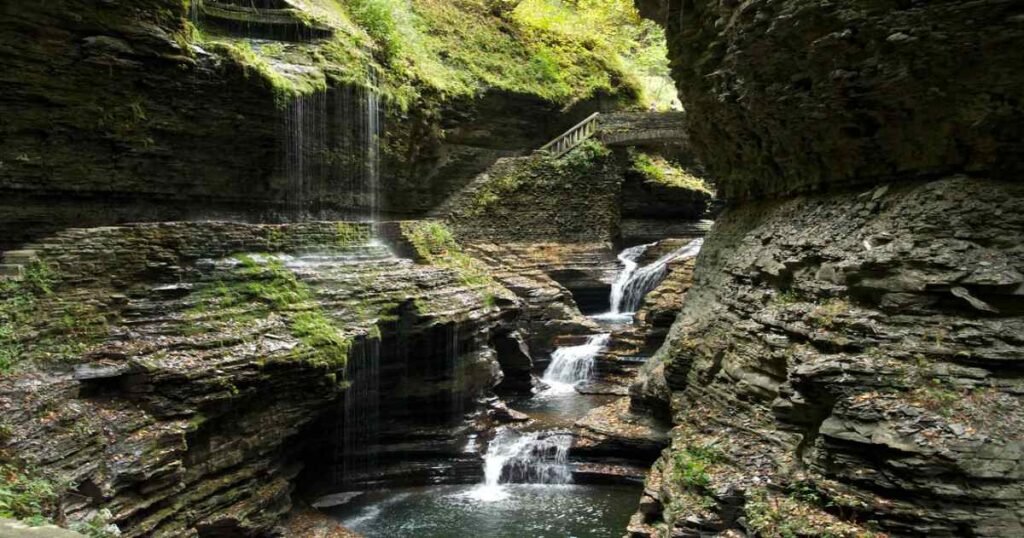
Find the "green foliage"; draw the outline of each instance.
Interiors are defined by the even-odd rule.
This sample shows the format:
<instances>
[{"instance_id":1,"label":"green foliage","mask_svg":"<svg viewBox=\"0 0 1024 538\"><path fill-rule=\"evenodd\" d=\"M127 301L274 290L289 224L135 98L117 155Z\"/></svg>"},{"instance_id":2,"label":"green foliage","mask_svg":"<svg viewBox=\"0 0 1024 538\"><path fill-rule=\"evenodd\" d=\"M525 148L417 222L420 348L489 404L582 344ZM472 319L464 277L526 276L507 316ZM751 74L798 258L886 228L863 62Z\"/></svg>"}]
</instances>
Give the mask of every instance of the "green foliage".
<instances>
[{"instance_id":1,"label":"green foliage","mask_svg":"<svg viewBox=\"0 0 1024 538\"><path fill-rule=\"evenodd\" d=\"M46 521L45 514L52 513L56 506L58 494L58 487L51 481L24 468L9 463L0 465L0 518L7 518L32 521L42 523Z\"/></svg>"},{"instance_id":2,"label":"green foliage","mask_svg":"<svg viewBox=\"0 0 1024 538\"><path fill-rule=\"evenodd\" d=\"M9 373L25 354L25 348L22 338L22 333L35 322L39 321L36 307L40 299L51 296L58 277L51 267L37 260L27 267L21 280L0 280L0 374Z\"/></svg>"},{"instance_id":3,"label":"green foliage","mask_svg":"<svg viewBox=\"0 0 1024 538\"><path fill-rule=\"evenodd\" d=\"M630 149L629 153L633 170L641 175L648 181L676 188L680 188L712 194L711 190L704 180L687 172L687 171L659 156L652 156L642 152Z\"/></svg>"},{"instance_id":4,"label":"green foliage","mask_svg":"<svg viewBox=\"0 0 1024 538\"><path fill-rule=\"evenodd\" d=\"M700 490L708 487L710 483L709 468L722 459L721 453L716 448L709 446L691 445L677 451L673 455L673 465L672 476L674 481L688 488Z\"/></svg>"},{"instance_id":5,"label":"green foliage","mask_svg":"<svg viewBox=\"0 0 1024 538\"><path fill-rule=\"evenodd\" d=\"M675 88L670 77L667 46L663 29L655 23L641 18L631 0L524 0L513 10L513 18L526 26L581 43L586 47L607 58L609 63L615 65L642 88L644 101L663 109L669 108L675 100Z\"/></svg>"},{"instance_id":6,"label":"green foliage","mask_svg":"<svg viewBox=\"0 0 1024 538\"><path fill-rule=\"evenodd\" d=\"M501 288L494 280L484 264L463 252L449 229L441 221L408 221L401 224L402 233L407 237L420 258L430 264L451 269L457 272L463 284L469 287L484 288L481 298L486 306L492 306L495 302L494 293Z\"/></svg>"},{"instance_id":7,"label":"green foliage","mask_svg":"<svg viewBox=\"0 0 1024 538\"><path fill-rule=\"evenodd\" d=\"M399 25L395 15L405 11L405 2L393 0L351 0L348 5L353 18L381 47L387 59L392 60L397 59L403 50L403 40L399 30Z\"/></svg>"}]
</instances>

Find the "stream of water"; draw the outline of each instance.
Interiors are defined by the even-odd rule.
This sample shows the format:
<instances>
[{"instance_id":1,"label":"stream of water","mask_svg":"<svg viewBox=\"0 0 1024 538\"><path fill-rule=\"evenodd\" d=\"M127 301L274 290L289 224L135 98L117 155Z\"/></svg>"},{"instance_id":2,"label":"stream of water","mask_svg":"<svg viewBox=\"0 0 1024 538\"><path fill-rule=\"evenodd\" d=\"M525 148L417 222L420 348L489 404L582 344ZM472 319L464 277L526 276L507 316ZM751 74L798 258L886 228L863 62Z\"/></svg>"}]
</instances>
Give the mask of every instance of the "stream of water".
<instances>
[{"instance_id":1,"label":"stream of water","mask_svg":"<svg viewBox=\"0 0 1024 538\"><path fill-rule=\"evenodd\" d=\"M528 413L534 420L529 427L503 426L496 431L483 456L483 481L477 485L416 488L366 493L332 512L345 526L370 538L382 537L453 538L474 535L501 538L589 536L619 537L636 505L638 491L636 487L575 485L569 453L574 439L569 427L592 409L611 401L616 397L578 394L576 387L593 379L596 359L608 345L612 334L605 333L589 336L583 344L556 348L542 377L545 388L532 397L512 404L515 409ZM637 260L653 245L641 245L624 250L618 257L624 267L611 291L612 311L602 317L607 322L628 323L646 295L664 280L671 262L696 256L703 241L695 240L641 267Z\"/></svg>"},{"instance_id":2,"label":"stream of water","mask_svg":"<svg viewBox=\"0 0 1024 538\"><path fill-rule=\"evenodd\" d=\"M703 239L696 239L660 257L655 261L640 267L638 261L655 243L640 245L625 249L617 256L623 267L611 289L609 312L594 316L597 321L612 323L630 323L643 301L644 297L660 285L667 275L669 264L676 261L689 259L697 256L703 244Z\"/></svg>"}]
</instances>

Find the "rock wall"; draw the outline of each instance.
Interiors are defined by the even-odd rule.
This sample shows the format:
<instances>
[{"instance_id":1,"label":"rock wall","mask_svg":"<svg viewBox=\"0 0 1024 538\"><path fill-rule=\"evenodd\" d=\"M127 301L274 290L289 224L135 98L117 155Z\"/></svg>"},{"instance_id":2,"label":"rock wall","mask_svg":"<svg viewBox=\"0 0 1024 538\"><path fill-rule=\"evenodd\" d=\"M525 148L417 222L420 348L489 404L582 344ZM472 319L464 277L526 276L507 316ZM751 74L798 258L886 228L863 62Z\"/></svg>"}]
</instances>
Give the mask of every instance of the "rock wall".
<instances>
[{"instance_id":1,"label":"rock wall","mask_svg":"<svg viewBox=\"0 0 1024 538\"><path fill-rule=\"evenodd\" d=\"M322 16L320 3L303 3L310 12L281 27L285 32L260 33L266 23L228 24L187 0L151 0L128 2L61 1L6 4L0 8L0 211L0 250L73 226L213 218L255 222L279 222L309 217L350 219L369 212L364 157L353 150L350 138L362 136L367 74L379 70L370 38L349 22L322 31L304 27ZM623 107L631 90L602 92L566 104L533 94L488 87L461 98L443 98L427 87L414 105L403 108L387 97L390 79L378 81L383 126L378 203L390 214L420 217L499 158L529 151L596 109ZM348 37L328 40L328 32ZM282 58L268 56L275 49Z\"/></svg>"},{"instance_id":2,"label":"rock wall","mask_svg":"<svg viewBox=\"0 0 1024 538\"><path fill-rule=\"evenodd\" d=\"M22 279L2 289L0 348L4 371L0 384L2 461L53 485L56 497L40 499L45 515L65 524L90 521L104 508L124 535L253 536L269 534L292 506L292 494L304 464L316 461L337 488L351 481L365 442L388 437L371 419L443 423L474 409L476 399L501 381L501 372L490 342L492 332L515 316L515 300L508 292L473 272L453 247L420 263L398 258L369 240L369 224L321 223L269 226L221 223L172 223L64 231L34 245L34 250L9 253L6 262L23 266ZM382 225L381 236L403 244L424 247L414 225ZM338 419L328 431L308 430L328 415Z\"/></svg>"},{"instance_id":3,"label":"rock wall","mask_svg":"<svg viewBox=\"0 0 1024 538\"><path fill-rule=\"evenodd\" d=\"M669 410L675 423L673 443L651 470L640 509L630 526L631 536L694 536L726 532L758 536L1010 536L1022 533L1021 397L1022 267L1020 100L1024 85L1007 67L1021 62L1022 6L1013 2L841 2L637 1L645 14L667 25L674 74L686 104L691 143L730 205L717 221L696 264L694 281L668 339L633 389L634 407Z\"/></svg>"},{"instance_id":4,"label":"rock wall","mask_svg":"<svg viewBox=\"0 0 1024 538\"><path fill-rule=\"evenodd\" d=\"M1020 217L1024 190L1012 183L959 177L923 183L752 204L725 212L707 239L684 308L659 356L669 390L676 428L674 447L648 493L665 508L654 517L685 532L736 527L775 536L784 528L804 533L835 516L899 536L1007 536L1021 533L1023 424L1019 422L1022 389L1017 375L1024 324L1019 306L1024 274L1019 239L1024 230ZM856 530L832 520L837 535L852 535ZM700 479L686 478L695 465L700 466ZM780 496L784 501L764 504L764 496Z\"/></svg>"},{"instance_id":5,"label":"rock wall","mask_svg":"<svg viewBox=\"0 0 1024 538\"><path fill-rule=\"evenodd\" d=\"M713 177L720 180L720 193L730 199L753 199L764 195L798 192L832 185L932 178L957 172L1012 180L1022 173L1022 86L1015 66L1024 63L1020 42L1024 37L1024 8L1013 0L935 2L868 0L825 3L791 0L778 2L719 0L636 0L644 14L667 27L674 76L687 111L691 143Z\"/></svg>"}]
</instances>

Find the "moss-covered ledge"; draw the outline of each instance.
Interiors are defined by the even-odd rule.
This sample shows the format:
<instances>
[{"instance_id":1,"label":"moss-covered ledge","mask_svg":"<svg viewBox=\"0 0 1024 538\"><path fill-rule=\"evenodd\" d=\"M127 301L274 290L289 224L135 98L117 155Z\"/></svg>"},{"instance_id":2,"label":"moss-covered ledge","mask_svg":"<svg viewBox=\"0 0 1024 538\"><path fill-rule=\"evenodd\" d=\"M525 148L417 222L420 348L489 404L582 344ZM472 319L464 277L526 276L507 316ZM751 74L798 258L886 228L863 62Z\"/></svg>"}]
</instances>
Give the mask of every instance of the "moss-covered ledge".
<instances>
[{"instance_id":1,"label":"moss-covered ledge","mask_svg":"<svg viewBox=\"0 0 1024 538\"><path fill-rule=\"evenodd\" d=\"M397 258L372 239L372 224L323 222L280 225L224 223L170 223L67 230L18 253L17 260L26 264L19 279L5 281L0 291L1 345L4 361L0 379L0 464L9 480L0 492L14 504L0 515L77 527L116 525L124 537L187 533L210 527L229 528L240 534L268 532L289 509L293 481L301 463L284 443L300 444L303 428L334 408L353 380L351 367L388 348L381 341L390 338L429 339L454 327L463 327L463 354L456 362L470 401L496 382L493 353L486 349L489 334L516 306L493 298L509 294L463 264L454 243L417 263ZM441 362L416 366L429 373L451 362L450 355L419 354L416 360ZM435 380L418 384L417 398L451 387Z\"/></svg>"}]
</instances>

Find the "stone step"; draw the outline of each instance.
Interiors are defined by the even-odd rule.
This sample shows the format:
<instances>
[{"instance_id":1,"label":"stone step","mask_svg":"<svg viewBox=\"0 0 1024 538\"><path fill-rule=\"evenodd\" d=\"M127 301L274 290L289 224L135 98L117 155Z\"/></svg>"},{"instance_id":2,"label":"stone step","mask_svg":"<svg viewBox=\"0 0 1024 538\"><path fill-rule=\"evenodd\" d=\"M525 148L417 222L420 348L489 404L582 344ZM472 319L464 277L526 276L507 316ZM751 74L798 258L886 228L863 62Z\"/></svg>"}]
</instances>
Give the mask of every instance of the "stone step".
<instances>
[{"instance_id":1,"label":"stone step","mask_svg":"<svg viewBox=\"0 0 1024 538\"><path fill-rule=\"evenodd\" d=\"M243 2L232 3L220 1L215 2L207 0L202 4L202 13L205 21L233 34L241 37L300 42L329 38L335 33L332 28L311 20L300 11L289 6L279 9L254 7ZM257 5L275 5L279 2L256 2Z\"/></svg>"},{"instance_id":2,"label":"stone step","mask_svg":"<svg viewBox=\"0 0 1024 538\"><path fill-rule=\"evenodd\" d=\"M4 253L3 260L5 264L18 265L27 265L38 260L38 255L36 250L12 250Z\"/></svg>"}]
</instances>

